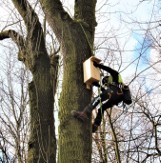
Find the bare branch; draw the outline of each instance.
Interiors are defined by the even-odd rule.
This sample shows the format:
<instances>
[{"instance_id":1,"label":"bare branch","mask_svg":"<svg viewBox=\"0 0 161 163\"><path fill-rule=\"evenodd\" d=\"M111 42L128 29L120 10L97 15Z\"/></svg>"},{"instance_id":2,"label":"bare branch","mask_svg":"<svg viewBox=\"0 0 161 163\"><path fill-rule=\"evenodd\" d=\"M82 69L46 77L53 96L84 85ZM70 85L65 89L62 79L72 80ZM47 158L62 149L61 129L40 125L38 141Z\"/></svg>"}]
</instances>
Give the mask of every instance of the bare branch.
<instances>
[{"instance_id":1,"label":"bare branch","mask_svg":"<svg viewBox=\"0 0 161 163\"><path fill-rule=\"evenodd\" d=\"M13 30L7 30L0 33L0 40L5 40L3 39L11 38L17 45L20 50L24 49L25 45L25 42L22 36L15 31Z\"/></svg>"}]
</instances>

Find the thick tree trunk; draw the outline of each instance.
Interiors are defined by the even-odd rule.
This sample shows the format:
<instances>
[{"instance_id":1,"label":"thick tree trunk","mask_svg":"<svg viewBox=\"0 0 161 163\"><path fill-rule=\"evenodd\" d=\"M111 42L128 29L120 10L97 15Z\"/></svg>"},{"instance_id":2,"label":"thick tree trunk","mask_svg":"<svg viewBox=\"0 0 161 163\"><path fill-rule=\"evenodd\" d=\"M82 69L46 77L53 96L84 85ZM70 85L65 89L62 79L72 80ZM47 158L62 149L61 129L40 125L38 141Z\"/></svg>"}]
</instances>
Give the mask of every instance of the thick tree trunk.
<instances>
[{"instance_id":1,"label":"thick tree trunk","mask_svg":"<svg viewBox=\"0 0 161 163\"><path fill-rule=\"evenodd\" d=\"M87 163L91 162L91 151L92 153L91 144L91 124L90 119L85 123L81 123L75 119L71 115L71 110L83 110L84 108L89 102L91 98L91 91L86 89L85 85L83 82L83 63L87 58L91 56L91 51L84 36L81 26L77 23L73 24L70 26L64 26L64 31L65 29L67 35L63 36L63 41L64 49L63 47L64 59L64 73L62 91L60 101L59 120L60 118L59 135L59 162L62 163L66 162L67 163L73 163L78 162Z\"/></svg>"}]
</instances>

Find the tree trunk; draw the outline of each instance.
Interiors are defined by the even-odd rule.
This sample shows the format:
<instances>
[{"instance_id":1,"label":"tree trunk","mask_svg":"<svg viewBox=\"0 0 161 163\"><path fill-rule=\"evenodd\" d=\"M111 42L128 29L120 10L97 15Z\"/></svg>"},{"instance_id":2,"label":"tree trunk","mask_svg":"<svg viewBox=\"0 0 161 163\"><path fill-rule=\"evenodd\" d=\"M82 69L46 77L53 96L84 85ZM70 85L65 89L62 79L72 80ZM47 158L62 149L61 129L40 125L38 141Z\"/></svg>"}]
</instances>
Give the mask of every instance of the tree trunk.
<instances>
[{"instance_id":1,"label":"tree trunk","mask_svg":"<svg viewBox=\"0 0 161 163\"><path fill-rule=\"evenodd\" d=\"M72 26L64 28L65 31L68 32L63 38L64 44L66 48L63 49L64 57L64 70L63 83L60 101L59 120L60 120L59 133L59 163L64 162L68 163L81 162L86 163L91 162L91 151L92 153L91 146L91 122L90 118L86 123L81 123L76 119L71 116L71 110L83 110L86 105L90 102L91 96L91 90L86 90L86 86L83 83L83 63L87 58L91 56L91 52L86 40L84 37L84 34L79 24L73 24ZM66 57L66 53L67 55L69 57Z\"/></svg>"}]
</instances>

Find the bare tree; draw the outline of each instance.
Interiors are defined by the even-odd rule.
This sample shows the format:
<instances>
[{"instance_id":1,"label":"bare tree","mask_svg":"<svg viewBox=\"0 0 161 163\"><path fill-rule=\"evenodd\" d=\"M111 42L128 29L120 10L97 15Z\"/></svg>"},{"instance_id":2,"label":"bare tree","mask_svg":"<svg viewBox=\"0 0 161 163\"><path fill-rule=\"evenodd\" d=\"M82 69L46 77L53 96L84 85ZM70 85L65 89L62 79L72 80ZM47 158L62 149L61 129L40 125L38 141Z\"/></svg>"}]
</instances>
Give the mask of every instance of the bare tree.
<instances>
[{"instance_id":1,"label":"bare tree","mask_svg":"<svg viewBox=\"0 0 161 163\"><path fill-rule=\"evenodd\" d=\"M28 156L28 162L37 162L38 160L41 162L52 162L56 161L56 146L54 121L53 112L53 104L54 100L53 96L53 92L55 92L55 88L53 83L55 81L51 75L50 70L51 70L50 59L45 46L44 35L41 25L38 18L36 14L28 2L24 0L25 1L13 1L14 4L24 21L27 30L27 34L26 38L25 38L13 30L8 30L1 32L0 37L1 40L8 38L12 38L18 47L19 51L18 59L23 62L28 69L29 69L32 74L33 78L33 82L31 82L29 87L30 97L30 118L31 126L29 143ZM54 76L57 69L57 61L54 57L55 61L54 69L52 69Z\"/></svg>"},{"instance_id":2,"label":"bare tree","mask_svg":"<svg viewBox=\"0 0 161 163\"><path fill-rule=\"evenodd\" d=\"M0 120L1 124L0 131L1 143L1 147L2 157L3 155L2 161L11 162L14 160L18 160L18 162L25 162L27 158L27 148L29 124L28 109L28 99L27 86L26 84L28 80L29 74L28 76L27 72L24 67L19 65L19 68L14 68L17 66L17 62L13 56L11 55L13 54L7 55L7 52L6 55L6 60L3 61L3 64L1 70L0 90L1 108Z\"/></svg>"}]
</instances>

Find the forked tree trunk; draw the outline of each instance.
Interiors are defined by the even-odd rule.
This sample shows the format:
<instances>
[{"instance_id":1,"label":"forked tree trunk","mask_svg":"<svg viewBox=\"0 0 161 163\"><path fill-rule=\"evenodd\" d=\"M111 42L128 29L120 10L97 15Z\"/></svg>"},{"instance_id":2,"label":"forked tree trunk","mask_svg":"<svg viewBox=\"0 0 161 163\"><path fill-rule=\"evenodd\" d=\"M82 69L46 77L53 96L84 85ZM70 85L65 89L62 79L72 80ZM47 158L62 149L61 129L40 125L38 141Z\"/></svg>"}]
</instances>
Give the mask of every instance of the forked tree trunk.
<instances>
[{"instance_id":1,"label":"forked tree trunk","mask_svg":"<svg viewBox=\"0 0 161 163\"><path fill-rule=\"evenodd\" d=\"M59 113L60 126L59 127L58 162L61 163L90 163L91 161L92 146L91 127L91 119L84 123L82 123L75 119L71 116L71 110L78 110L82 111L87 104L91 101L92 90L87 90L85 85L83 82L83 62L90 57L93 53L93 45L95 26L96 25L95 18L95 10L96 0L86 1L88 0L75 1L75 6L74 21L63 8L61 2L58 0L39 0L45 13L48 22L55 34L60 43L63 56L63 82L61 95L59 103L60 108Z\"/></svg>"}]
</instances>

